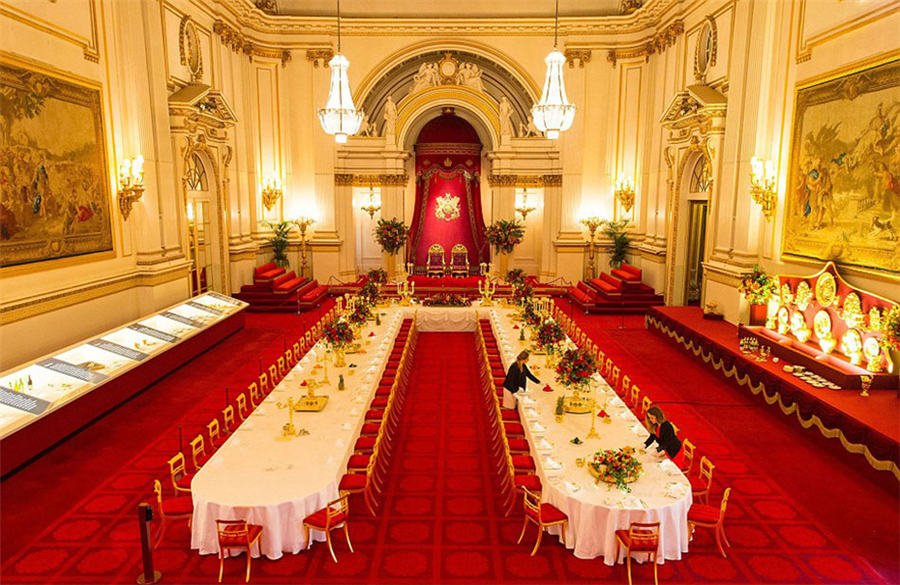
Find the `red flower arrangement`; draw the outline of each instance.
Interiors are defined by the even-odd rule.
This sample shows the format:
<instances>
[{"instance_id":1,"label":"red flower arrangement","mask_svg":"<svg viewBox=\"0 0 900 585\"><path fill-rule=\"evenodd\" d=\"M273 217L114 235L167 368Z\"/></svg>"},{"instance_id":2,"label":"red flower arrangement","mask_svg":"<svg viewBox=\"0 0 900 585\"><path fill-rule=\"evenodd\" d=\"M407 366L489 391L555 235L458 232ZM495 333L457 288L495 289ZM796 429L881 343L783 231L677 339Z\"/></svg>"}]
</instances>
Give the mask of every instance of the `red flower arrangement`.
<instances>
[{"instance_id":1,"label":"red flower arrangement","mask_svg":"<svg viewBox=\"0 0 900 585\"><path fill-rule=\"evenodd\" d=\"M556 380L566 386L580 386L586 384L590 381L591 377L598 369L598 365L595 357L585 349L581 348L569 349L564 352L556 369Z\"/></svg>"},{"instance_id":2,"label":"red flower arrangement","mask_svg":"<svg viewBox=\"0 0 900 585\"><path fill-rule=\"evenodd\" d=\"M541 320L540 315L536 311L533 303L529 302L525 302L523 309L523 318L527 325L531 326L535 326L539 324Z\"/></svg>"},{"instance_id":3,"label":"red flower arrangement","mask_svg":"<svg viewBox=\"0 0 900 585\"><path fill-rule=\"evenodd\" d=\"M512 297L514 304L521 306L523 303L530 302L533 295L533 288L523 281L515 285L513 290Z\"/></svg>"},{"instance_id":4,"label":"red flower arrangement","mask_svg":"<svg viewBox=\"0 0 900 585\"><path fill-rule=\"evenodd\" d=\"M370 269L367 273L370 281L379 284L385 284L387 281L387 273L384 269L380 268Z\"/></svg>"},{"instance_id":5,"label":"red flower arrangement","mask_svg":"<svg viewBox=\"0 0 900 585\"><path fill-rule=\"evenodd\" d=\"M393 254L397 253L406 241L410 229L401 221L395 218L388 220L381 218L374 230L375 239L385 252L389 254Z\"/></svg>"},{"instance_id":6,"label":"red flower arrangement","mask_svg":"<svg viewBox=\"0 0 900 585\"><path fill-rule=\"evenodd\" d=\"M497 253L511 253L516 245L522 242L524 235L525 226L514 220L504 220L500 219L485 228L485 236L488 242L494 246Z\"/></svg>"},{"instance_id":7,"label":"red flower arrangement","mask_svg":"<svg viewBox=\"0 0 900 585\"><path fill-rule=\"evenodd\" d=\"M438 293L421 301L423 306L439 306L460 307L471 306L471 301L467 298L458 294Z\"/></svg>"},{"instance_id":8,"label":"red flower arrangement","mask_svg":"<svg viewBox=\"0 0 900 585\"><path fill-rule=\"evenodd\" d=\"M354 308L347 317L350 323L357 326L360 326L366 322L372 315L371 309L369 305L363 302L361 302L356 304Z\"/></svg>"},{"instance_id":9,"label":"red flower arrangement","mask_svg":"<svg viewBox=\"0 0 900 585\"><path fill-rule=\"evenodd\" d=\"M350 325L345 321L341 319L325 325L323 335L328 344L335 349L339 349L352 343L354 335Z\"/></svg>"},{"instance_id":10,"label":"red flower arrangement","mask_svg":"<svg viewBox=\"0 0 900 585\"><path fill-rule=\"evenodd\" d=\"M520 268L516 268L508 271L506 279L509 284L525 283L525 274L524 270Z\"/></svg>"},{"instance_id":11,"label":"red flower arrangement","mask_svg":"<svg viewBox=\"0 0 900 585\"><path fill-rule=\"evenodd\" d=\"M380 297L380 287L376 282L370 281L363 286L358 294L361 301L370 306L376 305Z\"/></svg>"},{"instance_id":12,"label":"red flower arrangement","mask_svg":"<svg viewBox=\"0 0 900 585\"><path fill-rule=\"evenodd\" d=\"M611 449L596 452L588 462L598 482L602 481L614 484L619 488L627 492L631 491L628 482L636 480L643 471L641 463L635 458L631 449Z\"/></svg>"},{"instance_id":13,"label":"red flower arrangement","mask_svg":"<svg viewBox=\"0 0 900 585\"><path fill-rule=\"evenodd\" d=\"M563 341L566 337L565 332L559 323L552 319L548 319L539 325L535 341L538 347L542 348L551 353L556 345Z\"/></svg>"},{"instance_id":14,"label":"red flower arrangement","mask_svg":"<svg viewBox=\"0 0 900 585\"><path fill-rule=\"evenodd\" d=\"M764 269L756 265L750 275L743 278L738 290L750 304L757 305L765 304L770 296L776 294L777 290L777 283L775 279L767 274Z\"/></svg>"}]
</instances>

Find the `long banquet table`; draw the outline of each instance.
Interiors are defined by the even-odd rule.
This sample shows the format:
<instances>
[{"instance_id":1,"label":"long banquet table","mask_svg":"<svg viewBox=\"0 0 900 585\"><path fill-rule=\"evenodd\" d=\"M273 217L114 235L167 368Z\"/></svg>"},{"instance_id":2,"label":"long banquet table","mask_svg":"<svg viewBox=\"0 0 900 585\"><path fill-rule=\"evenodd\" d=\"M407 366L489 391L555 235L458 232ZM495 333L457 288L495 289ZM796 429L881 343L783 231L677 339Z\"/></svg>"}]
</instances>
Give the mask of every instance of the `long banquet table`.
<instances>
[{"instance_id":1,"label":"long banquet table","mask_svg":"<svg viewBox=\"0 0 900 585\"><path fill-rule=\"evenodd\" d=\"M301 520L338 496L338 485L387 362L402 320L416 315L420 331L472 331L478 318L490 318L506 367L525 346L519 341L512 310L501 307L483 308L477 305L466 308L408 307L393 306L380 310L384 316L380 326L368 325L361 335L372 344L362 346L366 353L347 355L347 367L337 369L329 365L330 388L317 388L316 393L330 395L328 406L320 413L294 413L294 426L310 434L285 441L278 439L288 411L278 406L290 396L300 397L302 380L322 379L322 370L314 368L324 349L320 341L310 351L197 473L191 484L194 507L191 546L202 554L218 553L215 519L244 519L264 527L260 553L273 560L281 557L284 552L296 553L307 547ZM688 546L686 515L691 502L690 485L674 465L661 464L647 455L641 456L645 471L629 494L595 485L587 470L575 467L575 457L587 457L597 449L641 445L648 434L612 390L606 393L613 424L596 424L601 439L585 439L591 421L587 415L567 415L563 424L554 422L554 405L560 390L554 386L551 372L541 369L536 373L556 390L550 394L534 390L521 394L518 406L544 488L544 498L564 511L570 519L566 543L578 558L603 557L606 564L614 564L615 529L627 528L631 521L661 521L660 561L679 559ZM339 392L336 387L339 373L344 375L347 389ZM579 447L568 442L575 435L586 441ZM324 541L324 533L313 532L313 540Z\"/></svg>"}]
</instances>

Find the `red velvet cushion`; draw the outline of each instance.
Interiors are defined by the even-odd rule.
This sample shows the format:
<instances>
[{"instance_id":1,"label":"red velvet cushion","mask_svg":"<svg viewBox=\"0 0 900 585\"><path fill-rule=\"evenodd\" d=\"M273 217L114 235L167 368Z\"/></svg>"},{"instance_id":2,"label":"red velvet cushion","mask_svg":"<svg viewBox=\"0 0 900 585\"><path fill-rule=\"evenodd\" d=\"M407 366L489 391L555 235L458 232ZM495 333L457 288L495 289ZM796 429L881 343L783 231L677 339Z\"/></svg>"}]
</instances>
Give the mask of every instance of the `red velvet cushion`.
<instances>
[{"instance_id":1,"label":"red velvet cushion","mask_svg":"<svg viewBox=\"0 0 900 585\"><path fill-rule=\"evenodd\" d=\"M163 500L162 507L163 514L167 516L174 516L192 514L193 510L192 496L179 496L166 499Z\"/></svg>"},{"instance_id":2,"label":"red velvet cushion","mask_svg":"<svg viewBox=\"0 0 900 585\"><path fill-rule=\"evenodd\" d=\"M692 475L687 477L691 485L692 491L706 491L708 488L708 479L704 477L696 476Z\"/></svg>"},{"instance_id":3,"label":"red velvet cushion","mask_svg":"<svg viewBox=\"0 0 900 585\"><path fill-rule=\"evenodd\" d=\"M328 509L324 508L306 517L303 521L303 523L323 530L326 528ZM346 514L343 512L339 512L331 518L331 527L338 525L346 520Z\"/></svg>"},{"instance_id":4,"label":"red velvet cushion","mask_svg":"<svg viewBox=\"0 0 900 585\"><path fill-rule=\"evenodd\" d=\"M524 429L522 425L518 423L504 423L504 428L507 435L518 436L524 436Z\"/></svg>"},{"instance_id":5,"label":"red velvet cushion","mask_svg":"<svg viewBox=\"0 0 900 585\"><path fill-rule=\"evenodd\" d=\"M364 424L360 434L364 436L365 435L377 435L380 430L381 425L379 421L379 423L368 423Z\"/></svg>"},{"instance_id":6,"label":"red velvet cushion","mask_svg":"<svg viewBox=\"0 0 900 585\"><path fill-rule=\"evenodd\" d=\"M519 452L529 452L529 445L526 439L510 439L508 440L510 451Z\"/></svg>"},{"instance_id":7,"label":"red velvet cushion","mask_svg":"<svg viewBox=\"0 0 900 585\"><path fill-rule=\"evenodd\" d=\"M626 546L630 548L631 551L646 551L655 552L658 548L658 540L656 537L648 538L637 538L632 542L628 529L615 530L616 537Z\"/></svg>"},{"instance_id":8,"label":"red velvet cushion","mask_svg":"<svg viewBox=\"0 0 900 585\"><path fill-rule=\"evenodd\" d=\"M376 391L376 396L389 396L391 391L392 385L393 384L386 386L380 386Z\"/></svg>"},{"instance_id":9,"label":"red velvet cushion","mask_svg":"<svg viewBox=\"0 0 900 585\"><path fill-rule=\"evenodd\" d=\"M381 420L384 415L384 410L376 410L372 409L374 410L369 410L366 414L366 420Z\"/></svg>"},{"instance_id":10,"label":"red velvet cushion","mask_svg":"<svg viewBox=\"0 0 900 585\"><path fill-rule=\"evenodd\" d=\"M349 460L347 467L354 469L360 469L365 468L368 464L370 460L370 455L352 455Z\"/></svg>"},{"instance_id":11,"label":"red velvet cushion","mask_svg":"<svg viewBox=\"0 0 900 585\"><path fill-rule=\"evenodd\" d=\"M366 474L345 474L342 478L339 484L339 490L355 490L364 488L366 484Z\"/></svg>"},{"instance_id":12,"label":"red velvet cushion","mask_svg":"<svg viewBox=\"0 0 900 585\"><path fill-rule=\"evenodd\" d=\"M526 488L530 491L535 492L540 492L542 489L542 485L539 477L535 475L516 475L514 479L515 488Z\"/></svg>"},{"instance_id":13,"label":"red velvet cushion","mask_svg":"<svg viewBox=\"0 0 900 585\"><path fill-rule=\"evenodd\" d=\"M242 533L232 534L228 534L231 532L237 532L238 528L227 527L224 534L219 536L220 546L224 548L233 547L247 546L248 542L252 543L262 532L262 526L258 525L250 524L246 526L248 528L246 536Z\"/></svg>"},{"instance_id":14,"label":"red velvet cushion","mask_svg":"<svg viewBox=\"0 0 900 585\"><path fill-rule=\"evenodd\" d=\"M519 412L516 410L509 410L505 409L501 411L502 420L510 422L519 422L520 420Z\"/></svg>"},{"instance_id":15,"label":"red velvet cushion","mask_svg":"<svg viewBox=\"0 0 900 585\"><path fill-rule=\"evenodd\" d=\"M531 456L527 455L517 455L512 457L512 461L513 465L516 470L535 470L535 464L534 460Z\"/></svg>"},{"instance_id":16,"label":"red velvet cushion","mask_svg":"<svg viewBox=\"0 0 900 585\"><path fill-rule=\"evenodd\" d=\"M357 439L354 448L355 451L360 451L369 450L373 449L375 443L376 437L361 437Z\"/></svg>"},{"instance_id":17,"label":"red velvet cushion","mask_svg":"<svg viewBox=\"0 0 900 585\"><path fill-rule=\"evenodd\" d=\"M542 503L540 513L542 523L552 523L567 519L567 516L561 511L550 503ZM531 517L536 517L535 512L528 508L524 509Z\"/></svg>"},{"instance_id":18,"label":"red velvet cushion","mask_svg":"<svg viewBox=\"0 0 900 585\"><path fill-rule=\"evenodd\" d=\"M689 521L714 524L717 523L719 519L720 509L715 507L699 504L693 504L689 510L688 517Z\"/></svg>"},{"instance_id":19,"label":"red velvet cushion","mask_svg":"<svg viewBox=\"0 0 900 585\"><path fill-rule=\"evenodd\" d=\"M191 473L185 474L179 479L175 482L178 487L186 489L190 489L192 480L195 474Z\"/></svg>"},{"instance_id":20,"label":"red velvet cushion","mask_svg":"<svg viewBox=\"0 0 900 585\"><path fill-rule=\"evenodd\" d=\"M372 401L371 406L373 408L382 408L387 406L388 402L388 398L383 396L381 397L377 397Z\"/></svg>"}]
</instances>

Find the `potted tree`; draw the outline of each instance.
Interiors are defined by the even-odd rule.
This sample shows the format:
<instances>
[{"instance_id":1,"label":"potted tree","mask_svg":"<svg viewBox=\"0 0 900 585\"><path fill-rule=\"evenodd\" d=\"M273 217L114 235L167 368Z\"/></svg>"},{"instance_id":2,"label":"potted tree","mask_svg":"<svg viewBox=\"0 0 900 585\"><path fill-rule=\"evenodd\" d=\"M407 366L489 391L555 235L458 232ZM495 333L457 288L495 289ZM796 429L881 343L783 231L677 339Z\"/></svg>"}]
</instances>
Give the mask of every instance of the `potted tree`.
<instances>
[{"instance_id":1,"label":"potted tree","mask_svg":"<svg viewBox=\"0 0 900 585\"><path fill-rule=\"evenodd\" d=\"M409 229L401 220L394 218L388 220L381 218L378 222L374 230L375 239L382 248L385 265L385 269L388 279L394 279L396 268L396 260L395 255L402 247L406 241L408 235Z\"/></svg>"},{"instance_id":2,"label":"potted tree","mask_svg":"<svg viewBox=\"0 0 900 585\"><path fill-rule=\"evenodd\" d=\"M486 238L490 244L494 246L496 255L498 253L498 273L501 275L508 275L508 269L509 255L514 250L515 246L521 243L524 235L524 226L515 220L506 220L502 219L496 221L487 227L485 233Z\"/></svg>"},{"instance_id":3,"label":"potted tree","mask_svg":"<svg viewBox=\"0 0 900 585\"><path fill-rule=\"evenodd\" d=\"M267 221L263 223L268 226L272 231L272 235L268 241L273 250L273 262L278 268L283 268L289 266L289 261L286 252L289 243L288 239L293 223L286 221L275 223Z\"/></svg>"},{"instance_id":4,"label":"potted tree","mask_svg":"<svg viewBox=\"0 0 900 585\"><path fill-rule=\"evenodd\" d=\"M612 246L609 252L610 260L610 266L613 268L620 268L625 261L627 249L630 241L627 231L628 220L621 220L617 221L603 220L601 229L604 236L612 241Z\"/></svg>"}]
</instances>

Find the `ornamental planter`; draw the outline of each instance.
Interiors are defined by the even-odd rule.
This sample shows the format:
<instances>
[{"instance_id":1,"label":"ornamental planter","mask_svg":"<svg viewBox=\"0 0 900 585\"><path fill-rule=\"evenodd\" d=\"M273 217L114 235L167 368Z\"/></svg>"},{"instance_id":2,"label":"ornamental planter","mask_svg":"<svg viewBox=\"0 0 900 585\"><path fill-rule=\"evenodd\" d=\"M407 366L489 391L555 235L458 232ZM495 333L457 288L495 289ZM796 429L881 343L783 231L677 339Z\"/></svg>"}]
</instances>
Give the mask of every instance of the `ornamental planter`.
<instances>
[{"instance_id":1,"label":"ornamental planter","mask_svg":"<svg viewBox=\"0 0 900 585\"><path fill-rule=\"evenodd\" d=\"M384 269L387 274L387 281L394 281L396 274L396 255L387 252L383 252Z\"/></svg>"},{"instance_id":2,"label":"ornamental planter","mask_svg":"<svg viewBox=\"0 0 900 585\"><path fill-rule=\"evenodd\" d=\"M505 278L508 273L509 256L510 254L506 252L500 252L497 257L498 265L498 273L501 278Z\"/></svg>"}]
</instances>

